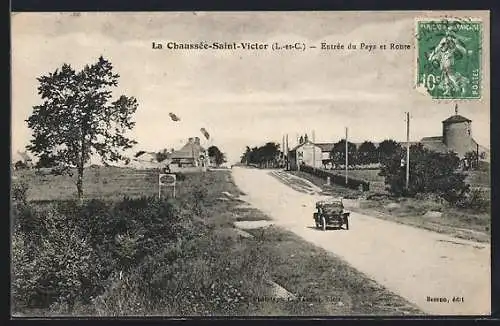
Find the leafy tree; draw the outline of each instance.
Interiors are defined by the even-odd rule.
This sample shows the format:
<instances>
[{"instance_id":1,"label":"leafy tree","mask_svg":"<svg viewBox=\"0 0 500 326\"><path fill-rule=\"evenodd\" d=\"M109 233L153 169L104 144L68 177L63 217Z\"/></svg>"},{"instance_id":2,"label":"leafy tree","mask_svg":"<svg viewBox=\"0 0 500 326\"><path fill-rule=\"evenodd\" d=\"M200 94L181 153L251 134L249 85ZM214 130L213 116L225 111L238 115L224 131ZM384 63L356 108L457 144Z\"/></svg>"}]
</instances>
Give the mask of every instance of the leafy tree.
<instances>
[{"instance_id":1,"label":"leafy tree","mask_svg":"<svg viewBox=\"0 0 500 326\"><path fill-rule=\"evenodd\" d=\"M242 157L246 159L247 164L256 164L261 166L266 165L270 165L276 166L280 157L282 152L280 150L280 145L276 143L272 142L268 142L263 146L250 148L247 146L246 150Z\"/></svg>"},{"instance_id":2,"label":"leafy tree","mask_svg":"<svg viewBox=\"0 0 500 326\"><path fill-rule=\"evenodd\" d=\"M95 154L101 157L103 163L127 160L119 151L131 148L136 142L126 137L125 133L134 127L135 123L130 121L138 106L137 99L121 95L116 101L109 103L113 94L109 88L118 86L119 75L114 73L112 64L101 56L95 64L85 66L82 70L77 72L68 64L63 64L61 68L37 79L39 83L38 92L42 99L43 103L33 107L33 113L26 121L34 136L26 148L36 155L49 157L56 164L64 168L64 173L72 175L72 169L77 168L77 183L78 199L83 199L83 182L84 164L89 161L91 155Z\"/></svg>"},{"instance_id":3,"label":"leafy tree","mask_svg":"<svg viewBox=\"0 0 500 326\"><path fill-rule=\"evenodd\" d=\"M375 145L370 141L364 141L360 146L357 151L357 155L358 163L361 164L365 164L376 163L377 161L377 149Z\"/></svg>"},{"instance_id":4,"label":"leafy tree","mask_svg":"<svg viewBox=\"0 0 500 326\"><path fill-rule=\"evenodd\" d=\"M333 163L338 165L345 164L345 155L346 141L347 140L343 139L338 142L334 144L333 148L330 154L330 158L331 158ZM352 165L356 163L356 146L354 143L348 142L348 165Z\"/></svg>"},{"instance_id":5,"label":"leafy tree","mask_svg":"<svg viewBox=\"0 0 500 326\"><path fill-rule=\"evenodd\" d=\"M221 152L218 147L213 145L208 148L208 156L213 160L216 165L217 166L219 166L227 161L226 160L224 153Z\"/></svg>"},{"instance_id":6,"label":"leafy tree","mask_svg":"<svg viewBox=\"0 0 500 326\"><path fill-rule=\"evenodd\" d=\"M446 153L439 153L425 149L422 144L410 146L409 188L406 190L406 166L401 164L401 160L405 155L405 151L400 150L391 157L385 160L382 166L380 174L385 177L385 183L389 186L392 193L399 196L413 196L419 193L433 193L438 195L449 202L455 203L463 197L469 189L465 182L465 175L459 172L460 160L456 154L452 152Z\"/></svg>"},{"instance_id":7,"label":"leafy tree","mask_svg":"<svg viewBox=\"0 0 500 326\"><path fill-rule=\"evenodd\" d=\"M398 153L401 149L401 145L397 142L391 139L388 139L381 142L378 147L378 160L380 163Z\"/></svg>"},{"instance_id":8,"label":"leafy tree","mask_svg":"<svg viewBox=\"0 0 500 326\"><path fill-rule=\"evenodd\" d=\"M57 163L56 163L54 158L44 153L42 154L41 154L39 159L35 166L37 168L52 168L57 166Z\"/></svg>"},{"instance_id":9,"label":"leafy tree","mask_svg":"<svg viewBox=\"0 0 500 326\"><path fill-rule=\"evenodd\" d=\"M246 146L245 151L242 155L241 158L241 163L249 164L249 161L251 150L249 146Z\"/></svg>"},{"instance_id":10,"label":"leafy tree","mask_svg":"<svg viewBox=\"0 0 500 326\"><path fill-rule=\"evenodd\" d=\"M169 155L169 153L167 149L163 149L163 150L156 153L156 158L158 162L161 162L167 159Z\"/></svg>"}]
</instances>

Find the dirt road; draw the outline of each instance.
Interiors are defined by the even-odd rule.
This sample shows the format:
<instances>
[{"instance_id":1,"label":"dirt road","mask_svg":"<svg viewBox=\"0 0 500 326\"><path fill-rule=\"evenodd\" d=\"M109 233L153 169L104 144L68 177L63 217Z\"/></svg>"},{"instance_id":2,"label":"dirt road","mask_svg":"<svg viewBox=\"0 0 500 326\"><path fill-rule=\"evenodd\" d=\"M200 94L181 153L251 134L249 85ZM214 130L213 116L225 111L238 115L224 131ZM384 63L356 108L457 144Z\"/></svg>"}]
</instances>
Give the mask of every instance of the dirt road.
<instances>
[{"instance_id":1,"label":"dirt road","mask_svg":"<svg viewBox=\"0 0 500 326\"><path fill-rule=\"evenodd\" d=\"M339 256L372 279L417 305L426 313L440 315L471 315L490 314L490 249L488 245L457 239L444 235L351 212L350 230L330 230L325 232L315 229L312 217L315 201L323 198L315 187L299 179L293 188L285 184L266 170L234 168L233 175L237 185L246 195L241 198L274 219L278 225L292 231L310 242ZM447 302L431 302L427 298L447 298ZM296 187L302 187L307 193L299 192ZM277 176L283 179L289 177L281 173ZM345 204L347 209L352 202L346 200ZM459 298L458 302L453 302L453 297Z\"/></svg>"}]
</instances>

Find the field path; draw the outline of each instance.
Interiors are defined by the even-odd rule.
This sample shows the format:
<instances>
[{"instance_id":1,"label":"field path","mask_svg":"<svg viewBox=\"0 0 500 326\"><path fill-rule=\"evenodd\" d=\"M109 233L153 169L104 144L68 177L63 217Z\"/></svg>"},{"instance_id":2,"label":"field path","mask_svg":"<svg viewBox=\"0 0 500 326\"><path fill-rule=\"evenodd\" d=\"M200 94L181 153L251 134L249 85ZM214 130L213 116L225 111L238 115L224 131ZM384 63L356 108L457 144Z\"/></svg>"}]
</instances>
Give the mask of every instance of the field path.
<instances>
[{"instance_id":1,"label":"field path","mask_svg":"<svg viewBox=\"0 0 500 326\"><path fill-rule=\"evenodd\" d=\"M236 184L246 195L241 198L268 215L279 225L295 233L310 242L335 254L372 279L417 305L426 313L440 315L475 315L490 314L490 245L453 238L445 235L352 212L350 222L350 230L330 230L325 232L315 229L312 216L315 201L326 198L304 183L307 193L299 192L276 178L269 170L235 168L231 169ZM427 297L443 297L449 299L448 303L427 302ZM453 297L463 297L464 302L452 302ZM345 206L349 207L350 201L345 200Z\"/></svg>"}]
</instances>

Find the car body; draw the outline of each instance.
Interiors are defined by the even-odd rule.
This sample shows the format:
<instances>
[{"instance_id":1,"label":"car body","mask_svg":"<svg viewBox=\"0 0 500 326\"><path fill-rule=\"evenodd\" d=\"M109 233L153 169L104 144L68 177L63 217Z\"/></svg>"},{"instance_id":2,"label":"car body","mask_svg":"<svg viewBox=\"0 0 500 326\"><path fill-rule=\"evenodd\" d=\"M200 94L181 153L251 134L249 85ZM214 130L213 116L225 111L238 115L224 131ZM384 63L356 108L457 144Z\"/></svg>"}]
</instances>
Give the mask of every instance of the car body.
<instances>
[{"instance_id":1,"label":"car body","mask_svg":"<svg viewBox=\"0 0 500 326\"><path fill-rule=\"evenodd\" d=\"M342 228L344 225L346 230L350 229L349 228L349 219L350 213L345 211L343 203L341 199L337 200L320 201L316 202L316 212L314 212L313 217L314 218L316 227L325 230L330 227L337 228Z\"/></svg>"}]
</instances>

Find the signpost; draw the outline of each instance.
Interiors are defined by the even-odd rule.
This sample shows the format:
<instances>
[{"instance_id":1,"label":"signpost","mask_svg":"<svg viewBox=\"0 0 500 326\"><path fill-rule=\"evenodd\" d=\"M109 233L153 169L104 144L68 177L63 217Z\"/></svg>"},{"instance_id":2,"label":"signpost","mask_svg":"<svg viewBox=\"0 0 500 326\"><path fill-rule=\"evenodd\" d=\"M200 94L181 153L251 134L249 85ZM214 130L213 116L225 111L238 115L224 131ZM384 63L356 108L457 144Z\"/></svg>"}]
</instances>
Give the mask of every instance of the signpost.
<instances>
[{"instance_id":1,"label":"signpost","mask_svg":"<svg viewBox=\"0 0 500 326\"><path fill-rule=\"evenodd\" d=\"M162 186L171 187L173 188L173 198L175 198L176 192L176 175L174 174L161 174L160 172L158 179L158 196L159 200L161 197L161 188Z\"/></svg>"}]
</instances>

